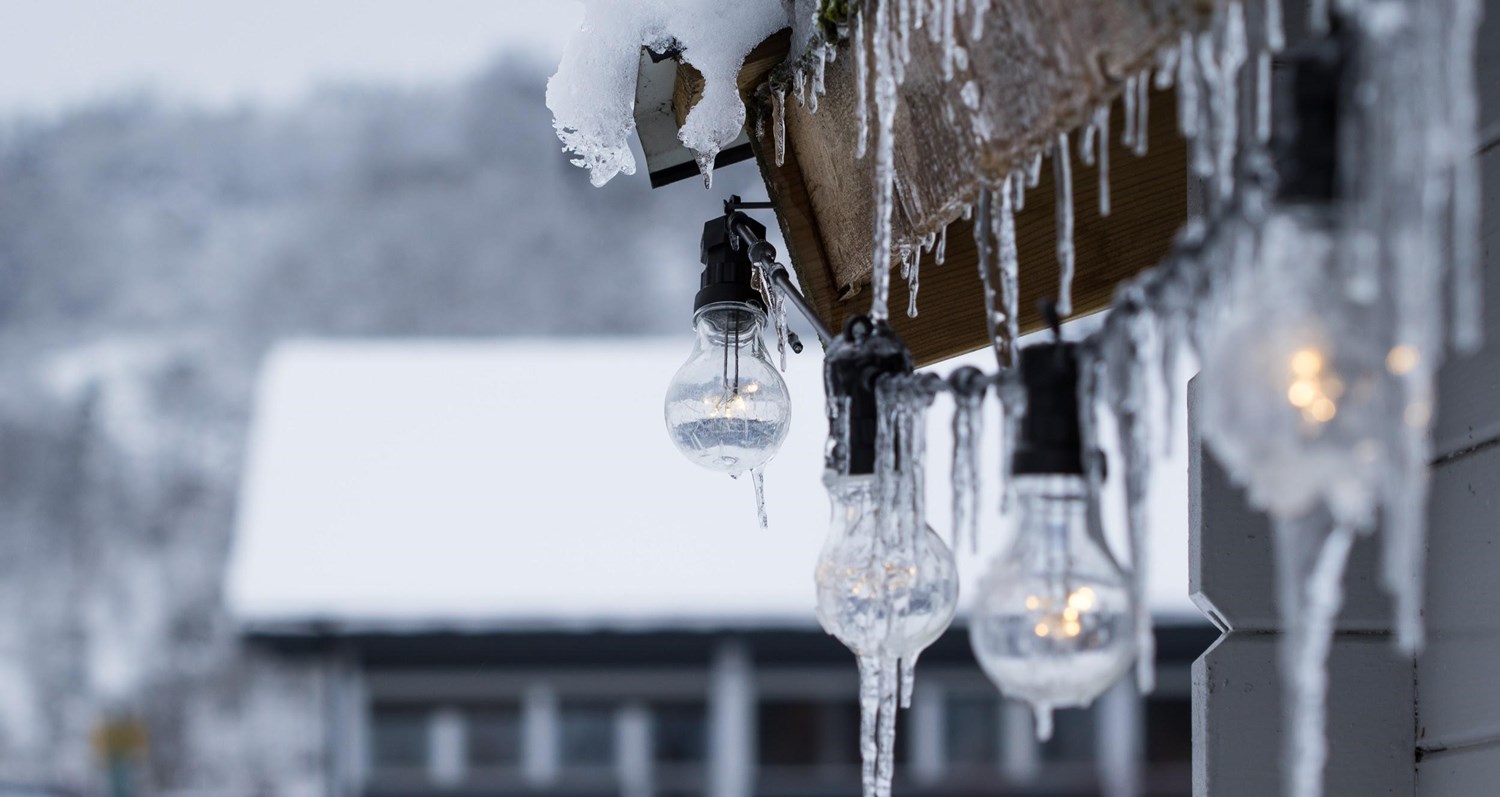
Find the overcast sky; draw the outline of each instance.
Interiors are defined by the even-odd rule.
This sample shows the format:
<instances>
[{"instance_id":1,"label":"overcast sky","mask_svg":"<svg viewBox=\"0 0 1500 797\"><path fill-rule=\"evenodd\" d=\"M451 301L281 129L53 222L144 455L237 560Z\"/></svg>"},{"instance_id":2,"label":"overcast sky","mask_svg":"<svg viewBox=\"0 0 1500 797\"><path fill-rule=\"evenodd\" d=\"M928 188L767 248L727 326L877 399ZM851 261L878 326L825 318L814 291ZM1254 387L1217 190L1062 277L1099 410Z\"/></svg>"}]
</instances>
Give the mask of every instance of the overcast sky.
<instances>
[{"instance_id":1,"label":"overcast sky","mask_svg":"<svg viewBox=\"0 0 1500 797\"><path fill-rule=\"evenodd\" d=\"M0 0L0 115L49 113L107 95L144 89L174 100L225 105L248 101L293 102L317 84L329 82L369 82L419 84L456 78L473 72L504 51L531 52L554 63L564 41L582 19L582 5L574 0Z\"/></svg>"}]
</instances>

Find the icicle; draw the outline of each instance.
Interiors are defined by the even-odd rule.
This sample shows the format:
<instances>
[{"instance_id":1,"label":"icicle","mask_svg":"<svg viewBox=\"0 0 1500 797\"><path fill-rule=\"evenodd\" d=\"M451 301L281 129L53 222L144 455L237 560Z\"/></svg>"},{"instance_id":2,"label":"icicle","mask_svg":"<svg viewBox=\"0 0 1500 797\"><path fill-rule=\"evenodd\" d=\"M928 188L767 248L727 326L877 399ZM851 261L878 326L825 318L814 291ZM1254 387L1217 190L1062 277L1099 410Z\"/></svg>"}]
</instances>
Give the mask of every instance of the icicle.
<instances>
[{"instance_id":1,"label":"icicle","mask_svg":"<svg viewBox=\"0 0 1500 797\"><path fill-rule=\"evenodd\" d=\"M912 26L911 16L912 10L911 6L912 0L878 0L882 2L897 2L897 11L893 36L892 55L892 66L896 84L900 86L904 81L904 66L910 62L910 33Z\"/></svg>"},{"instance_id":2,"label":"icicle","mask_svg":"<svg viewBox=\"0 0 1500 797\"><path fill-rule=\"evenodd\" d=\"M756 503L758 521L761 529L768 529L768 518L766 510L764 490L764 478L763 467L756 467L751 471Z\"/></svg>"},{"instance_id":3,"label":"icicle","mask_svg":"<svg viewBox=\"0 0 1500 797\"><path fill-rule=\"evenodd\" d=\"M1312 34L1320 36L1328 32L1330 25L1329 0L1309 0L1309 29Z\"/></svg>"},{"instance_id":4,"label":"icicle","mask_svg":"<svg viewBox=\"0 0 1500 797\"><path fill-rule=\"evenodd\" d=\"M1451 205L1453 250L1451 261L1452 336L1455 348L1462 352L1473 352L1483 344L1483 288L1480 249L1480 170L1468 160L1477 152L1478 94L1474 76L1475 36L1482 14L1478 0L1453 0L1453 17L1449 23L1447 49L1448 126L1452 140L1449 155L1454 160Z\"/></svg>"},{"instance_id":5,"label":"icicle","mask_svg":"<svg viewBox=\"0 0 1500 797\"><path fill-rule=\"evenodd\" d=\"M861 160L867 152L868 130L868 111L867 84L868 78L866 48L863 20L863 10L858 10L853 13L854 23L854 32L852 48L854 55L853 71L856 91L855 100L857 115L857 131L855 157Z\"/></svg>"},{"instance_id":6,"label":"icicle","mask_svg":"<svg viewBox=\"0 0 1500 797\"><path fill-rule=\"evenodd\" d=\"M1095 140L1098 134L1097 120L1097 110L1085 127L1083 135L1080 140L1079 153L1081 162L1086 166L1091 167L1095 165Z\"/></svg>"},{"instance_id":7,"label":"icicle","mask_svg":"<svg viewBox=\"0 0 1500 797\"><path fill-rule=\"evenodd\" d=\"M1165 47L1158 51L1158 60L1153 85L1158 90L1168 90L1173 86L1180 56L1178 49L1174 47Z\"/></svg>"},{"instance_id":8,"label":"icicle","mask_svg":"<svg viewBox=\"0 0 1500 797\"><path fill-rule=\"evenodd\" d=\"M1271 92L1271 52L1262 50L1257 56L1256 87L1256 140L1261 144L1269 143L1271 134Z\"/></svg>"},{"instance_id":9,"label":"icicle","mask_svg":"<svg viewBox=\"0 0 1500 797\"><path fill-rule=\"evenodd\" d=\"M895 660L885 660L880 664L880 694L877 745L878 764L876 774L875 797L890 797L893 783L896 733L895 723L897 682L899 665Z\"/></svg>"},{"instance_id":10,"label":"icicle","mask_svg":"<svg viewBox=\"0 0 1500 797\"><path fill-rule=\"evenodd\" d=\"M981 39L983 35L985 17L990 5L991 0L974 0L971 12L971 29L969 34L971 41L977 41Z\"/></svg>"},{"instance_id":11,"label":"icicle","mask_svg":"<svg viewBox=\"0 0 1500 797\"><path fill-rule=\"evenodd\" d=\"M800 67L793 71L793 94L799 107L806 105L806 72Z\"/></svg>"},{"instance_id":12,"label":"icicle","mask_svg":"<svg viewBox=\"0 0 1500 797\"><path fill-rule=\"evenodd\" d=\"M1014 223L1014 210L1010 200L1009 192L1001 190L1001 206L991 222L998 247L997 256L999 274L1001 306L1006 322L1005 336L1007 357L1005 365L1013 368L1018 365L1019 323L1019 263L1017 242Z\"/></svg>"},{"instance_id":13,"label":"icicle","mask_svg":"<svg viewBox=\"0 0 1500 797\"><path fill-rule=\"evenodd\" d=\"M872 295L869 316L876 321L884 321L889 315L888 304L894 192L894 127L896 104L896 78L893 70L896 59L892 50L892 39L890 5L894 0L881 0L876 7L876 24L872 46L875 63L875 105L877 113L875 177L876 182L874 239L872 249Z\"/></svg>"},{"instance_id":14,"label":"icicle","mask_svg":"<svg viewBox=\"0 0 1500 797\"><path fill-rule=\"evenodd\" d=\"M909 299L907 311L908 317L913 318L918 316L917 298L920 285L921 247L912 252L907 278L909 287Z\"/></svg>"},{"instance_id":15,"label":"icicle","mask_svg":"<svg viewBox=\"0 0 1500 797\"><path fill-rule=\"evenodd\" d=\"M1059 133L1053 151L1054 176L1057 202L1056 209L1056 251L1059 264L1059 291L1057 311L1065 319L1072 314L1071 294L1075 263L1074 240L1074 221L1069 141L1067 133Z\"/></svg>"},{"instance_id":16,"label":"icicle","mask_svg":"<svg viewBox=\"0 0 1500 797\"><path fill-rule=\"evenodd\" d=\"M954 52L957 45L955 31L956 21L956 0L942 0L942 45L943 55L942 62L944 80L952 80L954 72Z\"/></svg>"},{"instance_id":17,"label":"icicle","mask_svg":"<svg viewBox=\"0 0 1500 797\"><path fill-rule=\"evenodd\" d=\"M1013 172L1010 178L1010 183L1012 187L1012 201L1015 212L1019 212L1023 210L1025 205L1025 192L1026 178L1024 174L1020 172Z\"/></svg>"},{"instance_id":18,"label":"icicle","mask_svg":"<svg viewBox=\"0 0 1500 797\"><path fill-rule=\"evenodd\" d=\"M1098 194L1099 202L1099 212L1102 217L1109 217L1111 210L1110 185L1109 178L1109 145L1110 105L1106 104L1100 106L1096 112L1096 124L1100 131L1100 144L1098 156L1099 178Z\"/></svg>"},{"instance_id":19,"label":"icicle","mask_svg":"<svg viewBox=\"0 0 1500 797\"><path fill-rule=\"evenodd\" d=\"M1035 188L1039 183L1042 165L1043 156L1042 152L1038 151L1031 154L1028 161L1026 169L1026 188Z\"/></svg>"},{"instance_id":20,"label":"icicle","mask_svg":"<svg viewBox=\"0 0 1500 797\"><path fill-rule=\"evenodd\" d=\"M881 660L872 656L859 656L860 686L859 690L861 722L860 735L862 790L863 797L876 797L876 771L879 754L877 743L877 727L881 704Z\"/></svg>"},{"instance_id":21,"label":"icicle","mask_svg":"<svg viewBox=\"0 0 1500 797\"><path fill-rule=\"evenodd\" d=\"M1108 341L1107 363L1109 371L1111 406L1117 425L1126 499L1126 521L1132 564L1132 592L1136 602L1137 676L1140 692L1149 693L1154 686L1154 638L1146 592L1149 576L1147 498L1151 464L1150 426L1146 414L1148 403L1145 376L1149 369L1148 345L1152 319L1144 310L1144 299L1137 288L1116 307L1123 325Z\"/></svg>"},{"instance_id":22,"label":"icicle","mask_svg":"<svg viewBox=\"0 0 1500 797\"><path fill-rule=\"evenodd\" d=\"M1211 98L1213 109L1213 127L1216 143L1214 170L1220 199L1227 199L1232 195L1235 181L1234 166L1239 133L1238 116L1238 84L1240 71L1246 59L1245 24L1243 6L1238 0L1232 0L1227 7L1223 40L1213 74L1215 86ZM1200 63L1205 60L1200 50Z\"/></svg>"},{"instance_id":23,"label":"icicle","mask_svg":"<svg viewBox=\"0 0 1500 797\"><path fill-rule=\"evenodd\" d=\"M1138 96L1135 105L1135 125L1133 153L1140 158L1148 153L1149 114L1149 94L1150 84L1147 74L1142 74L1136 83Z\"/></svg>"},{"instance_id":24,"label":"icicle","mask_svg":"<svg viewBox=\"0 0 1500 797\"><path fill-rule=\"evenodd\" d=\"M1003 366L1005 361L1002 351L996 319L996 292L990 273L991 246L990 241L990 220L993 195L988 187L981 186L975 209L975 222L973 226L973 233L976 247L976 261L980 276L984 301L984 314L991 347L996 351L997 360ZM1009 194L1010 177L999 190L1003 194Z\"/></svg>"},{"instance_id":25,"label":"icicle","mask_svg":"<svg viewBox=\"0 0 1500 797\"><path fill-rule=\"evenodd\" d=\"M1275 523L1275 544L1278 562L1277 573L1283 625L1287 632L1280 657L1286 682L1285 713L1290 725L1285 744L1286 794L1290 797L1320 797L1327 752L1326 725L1327 662L1337 615L1342 601L1342 578L1354 535L1352 528L1340 525L1329 532L1316 528L1317 520L1301 519Z\"/></svg>"},{"instance_id":26,"label":"icicle","mask_svg":"<svg viewBox=\"0 0 1500 797\"><path fill-rule=\"evenodd\" d=\"M784 166L785 146L785 91L781 88L776 88L773 93L773 131L775 162L778 167Z\"/></svg>"},{"instance_id":27,"label":"icicle","mask_svg":"<svg viewBox=\"0 0 1500 797\"><path fill-rule=\"evenodd\" d=\"M1178 127L1184 137L1190 139L1198 136L1199 106L1199 80L1193 35L1188 32L1183 32L1179 51L1177 88L1178 106Z\"/></svg>"},{"instance_id":28,"label":"icicle","mask_svg":"<svg viewBox=\"0 0 1500 797\"><path fill-rule=\"evenodd\" d=\"M962 389L970 386L958 384L954 393L954 414L952 422L954 441L952 469L953 507L953 549L958 550L962 535L967 534L972 538L977 535L978 522L979 476L978 469L982 422L983 392Z\"/></svg>"},{"instance_id":29,"label":"icicle","mask_svg":"<svg viewBox=\"0 0 1500 797\"><path fill-rule=\"evenodd\" d=\"M915 681L915 670L917 655L913 655L900 661L900 707L907 710L911 707Z\"/></svg>"},{"instance_id":30,"label":"icicle","mask_svg":"<svg viewBox=\"0 0 1500 797\"><path fill-rule=\"evenodd\" d=\"M1126 79L1123 95L1124 99L1124 118L1121 139L1121 144L1133 149L1135 144L1136 126L1136 105L1138 97L1136 87L1137 77L1133 75Z\"/></svg>"},{"instance_id":31,"label":"icicle","mask_svg":"<svg viewBox=\"0 0 1500 797\"><path fill-rule=\"evenodd\" d=\"M1285 41L1282 0L1264 0L1263 22L1265 31L1266 48L1272 53L1280 53L1285 45Z\"/></svg>"},{"instance_id":32,"label":"icicle","mask_svg":"<svg viewBox=\"0 0 1500 797\"><path fill-rule=\"evenodd\" d=\"M1038 742L1044 743L1050 740L1053 734L1053 708L1050 704L1038 703L1032 706L1035 717L1035 724L1036 738Z\"/></svg>"},{"instance_id":33,"label":"icicle","mask_svg":"<svg viewBox=\"0 0 1500 797\"><path fill-rule=\"evenodd\" d=\"M944 264L945 257L948 226L946 223L941 230L937 241L934 256L935 263L940 266Z\"/></svg>"}]
</instances>

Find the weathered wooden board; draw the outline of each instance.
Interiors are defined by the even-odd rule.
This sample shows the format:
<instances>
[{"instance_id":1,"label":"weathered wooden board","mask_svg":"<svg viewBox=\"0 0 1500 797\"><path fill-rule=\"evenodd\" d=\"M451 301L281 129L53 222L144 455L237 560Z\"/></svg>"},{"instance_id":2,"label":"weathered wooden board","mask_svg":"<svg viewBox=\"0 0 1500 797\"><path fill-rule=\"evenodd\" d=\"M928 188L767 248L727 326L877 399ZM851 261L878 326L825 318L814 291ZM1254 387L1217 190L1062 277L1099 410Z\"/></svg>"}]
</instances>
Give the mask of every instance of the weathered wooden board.
<instances>
[{"instance_id":1,"label":"weathered wooden board","mask_svg":"<svg viewBox=\"0 0 1500 797\"><path fill-rule=\"evenodd\" d=\"M1141 69L1204 9L1194 0L1092 0L1067 4L1033 0L997 0L987 19L984 46L970 46L970 68L955 84L943 78L939 49L918 33L898 106L895 132L897 171L896 236L907 241L948 225L946 264L923 263L917 319L906 318L907 285L893 274L891 302L893 322L923 365L987 344L972 226L958 217L976 198L982 180L996 180L1013 169L1025 154L1043 148L1061 130L1074 130L1103 99L1119 94L1125 77ZM740 83L761 136L752 141L801 284L823 319L835 327L867 308L873 233L873 159L854 157L858 123L852 54L846 47L826 71L827 90L816 112L787 99L783 164L775 163L773 126L764 97L754 94L786 45L779 38L751 55ZM1074 307L1081 314L1107 307L1118 282L1160 261L1186 215L1186 149L1176 131L1174 94L1152 91L1149 155L1137 159L1117 143L1123 109L1113 109L1115 133L1111 156L1113 213L1107 220L1097 214L1097 170L1073 161L1078 274L1074 286ZM1016 222L1021 253L1023 327L1031 330L1041 323L1036 301L1056 293L1055 191L1049 162ZM998 125L987 140L975 135L955 87L967 78L980 86L981 110Z\"/></svg>"},{"instance_id":2,"label":"weathered wooden board","mask_svg":"<svg viewBox=\"0 0 1500 797\"><path fill-rule=\"evenodd\" d=\"M808 123L793 127L789 118L784 165L776 168L770 140L751 139L772 197L777 201L783 232L802 286L821 316L835 328L868 309L868 267L851 279L837 263L869 262L873 226L869 187L873 179L867 158L835 168L831 141L837 126L823 121L828 108L848 98L830 93ZM1106 218L1098 214L1098 169L1073 162L1077 273L1073 288L1074 306L1080 315L1108 307L1117 283L1161 261L1186 216L1187 151L1175 125L1175 96L1170 92L1153 92L1149 131L1151 147L1146 157L1136 157L1119 143L1118 124L1110 146L1112 214ZM892 322L923 365L987 345L982 292L971 223L959 218L948 227L945 264L939 266L927 255L920 269L917 318L907 318L908 285L893 273L891 298ZM1016 219L1021 262L1022 324L1027 330L1041 326L1038 300L1056 295L1058 277L1055 216L1056 192L1049 160L1038 186L1027 191L1025 208ZM820 177L811 180L804 164Z\"/></svg>"},{"instance_id":3,"label":"weathered wooden board","mask_svg":"<svg viewBox=\"0 0 1500 797\"><path fill-rule=\"evenodd\" d=\"M941 51L922 31L912 35L912 55L900 93L894 136L897 171L895 234L903 242L949 227L946 264L923 263L918 318L906 318L907 289L893 274L892 319L922 365L987 345L972 226L958 217L976 198L981 184L1000 180L1030 153L1043 149L1062 131L1075 131L1098 104L1118 97L1126 78L1154 62L1158 49L1172 43L1209 8L1205 0L993 0L982 43L968 43L967 65L952 82L942 75ZM855 158L858 121L852 51L846 46L826 71L827 94L819 98L817 112L787 97L783 162L776 163L773 120L763 86L768 73L784 60L791 37L784 30L755 49L741 70L740 87L750 111L751 141L787 242L789 259L810 302L832 327L867 308L873 246L873 157ZM1138 159L1114 142L1111 152L1113 213L1107 220L1097 214L1097 170L1073 163L1078 273L1074 285L1074 306L1079 315L1108 307L1117 283L1160 261L1186 215L1186 149L1176 131L1172 93L1152 92L1149 155ZM1049 162L1016 222L1021 254L1023 328L1039 325L1038 299L1056 294L1055 193ZM701 79L690 66L680 69L674 107L681 118L701 92ZM977 134L957 87L973 81L991 130ZM1116 143L1123 113L1117 106L1112 114Z\"/></svg>"}]
</instances>

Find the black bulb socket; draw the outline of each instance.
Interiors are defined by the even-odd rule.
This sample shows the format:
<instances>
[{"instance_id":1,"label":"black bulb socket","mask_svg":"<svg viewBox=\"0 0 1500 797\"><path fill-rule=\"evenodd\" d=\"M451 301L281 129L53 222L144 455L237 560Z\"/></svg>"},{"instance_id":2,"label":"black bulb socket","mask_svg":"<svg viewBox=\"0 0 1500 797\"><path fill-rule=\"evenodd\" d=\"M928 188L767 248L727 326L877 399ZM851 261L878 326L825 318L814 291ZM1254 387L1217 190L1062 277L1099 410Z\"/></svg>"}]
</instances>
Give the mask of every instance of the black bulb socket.
<instances>
[{"instance_id":1,"label":"black bulb socket","mask_svg":"<svg viewBox=\"0 0 1500 797\"><path fill-rule=\"evenodd\" d=\"M840 422L830 418L830 436L837 441L841 431L835 424L847 424L847 452L830 447L826 466L849 475L866 475L875 473L879 411L877 387L883 377L914 373L914 363L908 348L887 323L856 315L849 319L841 336L830 349L825 360L825 387L830 407L847 399L844 418Z\"/></svg>"},{"instance_id":2,"label":"black bulb socket","mask_svg":"<svg viewBox=\"0 0 1500 797\"><path fill-rule=\"evenodd\" d=\"M700 289L695 297L694 312L708 305L727 302L747 304L764 313L767 309L760 291L754 284L754 269L750 249L738 239L729 227L729 217L720 217L705 223L701 244L701 262L704 267L700 280ZM741 215L739 223L747 225L763 239L765 234L764 226Z\"/></svg>"},{"instance_id":3,"label":"black bulb socket","mask_svg":"<svg viewBox=\"0 0 1500 797\"><path fill-rule=\"evenodd\" d=\"M1279 55L1272 65L1273 124L1270 149L1276 172L1276 197L1283 202L1330 203L1339 195L1340 116L1347 109L1354 107L1349 93L1352 82L1347 77L1355 49L1347 24L1340 23L1335 14L1334 25L1327 36L1305 41Z\"/></svg>"},{"instance_id":4,"label":"black bulb socket","mask_svg":"<svg viewBox=\"0 0 1500 797\"><path fill-rule=\"evenodd\" d=\"M1026 394L1026 407L1012 459L1012 475L1038 475L1043 474L1084 475L1085 467L1078 388L1080 369L1076 343L1055 342L1028 346L1020 352L1020 375Z\"/></svg>"}]
</instances>

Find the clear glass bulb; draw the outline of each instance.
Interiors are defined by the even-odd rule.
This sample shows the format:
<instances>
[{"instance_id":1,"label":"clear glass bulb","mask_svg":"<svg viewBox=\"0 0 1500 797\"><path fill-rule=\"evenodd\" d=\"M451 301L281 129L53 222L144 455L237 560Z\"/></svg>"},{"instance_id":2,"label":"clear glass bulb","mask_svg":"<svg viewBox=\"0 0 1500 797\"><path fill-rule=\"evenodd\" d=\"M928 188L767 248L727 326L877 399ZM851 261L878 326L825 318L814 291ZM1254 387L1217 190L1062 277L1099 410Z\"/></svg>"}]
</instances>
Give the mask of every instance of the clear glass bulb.
<instances>
[{"instance_id":1,"label":"clear glass bulb","mask_svg":"<svg viewBox=\"0 0 1500 797\"><path fill-rule=\"evenodd\" d=\"M1083 477L1064 475L1022 475L1014 479L1019 526L1010 547L983 578L971 625L971 644L982 667L1003 693L1043 709L1087 706L1131 667L1135 652L1132 600L1125 577L1112 556L1089 532L1088 491Z\"/></svg>"},{"instance_id":2,"label":"clear glass bulb","mask_svg":"<svg viewBox=\"0 0 1500 797\"><path fill-rule=\"evenodd\" d=\"M687 458L703 467L735 476L762 466L776 454L788 433L792 408L785 381L769 360L761 335L767 316L757 308L739 302L723 302L703 306L695 315L696 342L688 359L669 383L664 409L665 420L674 444Z\"/></svg>"},{"instance_id":3,"label":"clear glass bulb","mask_svg":"<svg viewBox=\"0 0 1500 797\"><path fill-rule=\"evenodd\" d=\"M826 632L840 640L858 656L886 659L911 659L930 645L948 628L957 610L958 578L954 555L940 537L924 524L915 546L885 540L876 499L874 476L831 476L827 480L833 510L831 528L815 572L818 620Z\"/></svg>"}]
</instances>

